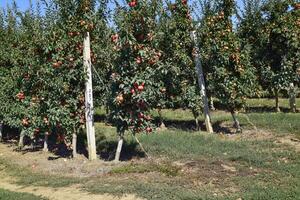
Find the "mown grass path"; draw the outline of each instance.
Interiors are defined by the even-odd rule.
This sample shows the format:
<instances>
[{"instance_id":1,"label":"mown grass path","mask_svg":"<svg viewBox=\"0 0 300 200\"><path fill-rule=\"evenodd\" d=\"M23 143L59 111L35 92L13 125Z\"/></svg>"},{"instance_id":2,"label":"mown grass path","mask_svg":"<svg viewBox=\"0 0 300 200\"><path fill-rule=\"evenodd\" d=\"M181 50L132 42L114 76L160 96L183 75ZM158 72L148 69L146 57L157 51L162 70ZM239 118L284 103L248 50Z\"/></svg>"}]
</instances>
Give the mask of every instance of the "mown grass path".
<instances>
[{"instance_id":1,"label":"mown grass path","mask_svg":"<svg viewBox=\"0 0 300 200\"><path fill-rule=\"evenodd\" d=\"M72 200L141 200L141 198L138 198L133 195L125 195L121 197L117 197L112 195L104 194L91 194L87 192L81 190L79 185L74 185L66 187L54 188L50 187L34 186L24 186L16 184L15 184L11 181L15 178L5 175L6 174L0 174L0 188L10 191L15 192L32 194L39 197L51 200L67 200L65 199Z\"/></svg>"}]
</instances>

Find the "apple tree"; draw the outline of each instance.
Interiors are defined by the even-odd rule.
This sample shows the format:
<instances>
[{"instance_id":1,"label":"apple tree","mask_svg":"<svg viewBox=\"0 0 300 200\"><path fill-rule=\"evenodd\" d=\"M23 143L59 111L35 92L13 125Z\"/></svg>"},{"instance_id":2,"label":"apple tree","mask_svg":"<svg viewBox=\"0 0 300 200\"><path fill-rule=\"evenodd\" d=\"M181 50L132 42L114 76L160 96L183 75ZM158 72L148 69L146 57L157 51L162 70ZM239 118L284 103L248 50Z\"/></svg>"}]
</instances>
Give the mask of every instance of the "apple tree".
<instances>
[{"instance_id":1,"label":"apple tree","mask_svg":"<svg viewBox=\"0 0 300 200\"><path fill-rule=\"evenodd\" d=\"M156 32L152 31L155 29L156 11L159 5L157 1L139 0L130 0L127 7L119 7L116 14L115 22L117 26L116 34L112 35L112 41L116 43L116 50L118 54L111 76L112 81L111 88L111 98L110 103L111 117L113 124L117 127L117 131L120 139L115 159L119 160L121 150L125 131L129 130L134 134L141 132L149 133L153 131L153 126L151 122L151 117L149 111L156 105L157 97L160 94L161 82L157 77L157 75L163 66L160 61L161 56L161 52L157 50L157 43L155 42Z\"/></svg>"}]
</instances>

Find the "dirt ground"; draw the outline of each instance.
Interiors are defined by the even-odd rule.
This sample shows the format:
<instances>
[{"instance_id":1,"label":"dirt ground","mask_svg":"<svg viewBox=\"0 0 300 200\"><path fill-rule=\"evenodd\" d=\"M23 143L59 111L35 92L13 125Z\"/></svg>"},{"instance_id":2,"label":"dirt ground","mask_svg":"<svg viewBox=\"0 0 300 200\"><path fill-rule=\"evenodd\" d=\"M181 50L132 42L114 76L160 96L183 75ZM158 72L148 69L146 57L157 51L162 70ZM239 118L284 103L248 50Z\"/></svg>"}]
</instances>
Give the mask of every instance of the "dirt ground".
<instances>
[{"instance_id":1,"label":"dirt ground","mask_svg":"<svg viewBox=\"0 0 300 200\"><path fill-rule=\"evenodd\" d=\"M230 131L225 132L221 132L219 133L220 137L221 137L226 140L235 140L233 141L242 140L274 140L275 145L276 144L283 144L291 147L295 149L296 152L300 152L300 140L296 138L296 137L292 135L276 136L270 131L266 130L258 129L255 126L250 129L245 129L242 134L228 134L228 132L233 133L234 133L234 129L232 128L232 124L226 122L221 124L223 128Z\"/></svg>"},{"instance_id":2,"label":"dirt ground","mask_svg":"<svg viewBox=\"0 0 300 200\"><path fill-rule=\"evenodd\" d=\"M71 159L59 157L50 152L36 151L16 151L16 145L9 143L4 144L0 144L0 158L7 159L12 163L28 169L46 174L53 175L82 178L87 177L99 177L108 174L112 168L133 163L142 163L153 162L145 159L135 160L128 162L119 162L119 163L100 161L100 160L89 162L83 155L79 155L77 159ZM216 161L212 163L205 161L175 161L171 164L180 168L180 173L184 175L179 178L187 177L194 185L199 186L210 184L217 185L226 183L226 177L233 176L254 176L258 173L257 169L241 171L237 169L229 164L222 161ZM85 200L89 199L102 200L118 199L123 200L138 200L137 196L130 194L120 197L104 194L98 195L90 194L80 189L80 185L74 185L65 187L55 188L35 186L21 186L14 183L14 177L11 177L0 170L0 188L12 191L30 193L39 196L45 197L51 200L63 200L68 199ZM275 144L282 145L282 144L293 147L298 152L300 152L300 141L291 136L286 136L276 137L271 132L259 130L247 130L241 134L219 134L219 137L225 140L262 140L271 139ZM235 192L239 187L232 186L227 188L227 192ZM138 174L139 178L143 178L144 174ZM145 179L150 178L146 174ZM160 160L155 160L155 162L160 162Z\"/></svg>"},{"instance_id":3,"label":"dirt ground","mask_svg":"<svg viewBox=\"0 0 300 200\"><path fill-rule=\"evenodd\" d=\"M76 159L70 159L58 157L50 152L36 151L21 151L23 152L16 151L16 146L12 144L0 144L0 158L9 159L9 162L34 171L51 175L58 175L70 177L97 177L109 172L113 166L118 166L123 165L122 163L118 163L99 161L89 162L83 155L79 155ZM74 185L66 187L53 188L49 187L33 186L24 186L15 184L15 178L8 175L0 170L0 188L11 191L18 192L23 192L47 198L50 200L88 200L92 199L99 200L139 200L142 198L138 198L134 195L128 194L118 197L106 194L97 195L88 193L80 189L80 185Z\"/></svg>"},{"instance_id":4,"label":"dirt ground","mask_svg":"<svg viewBox=\"0 0 300 200\"><path fill-rule=\"evenodd\" d=\"M47 198L50 200L89 200L91 199L96 200L140 200L142 199L136 197L133 195L125 195L121 197L111 196L113 195L102 194L100 195L90 194L81 190L78 186L74 185L69 187L53 188L37 186L26 186L26 187L18 185L12 183L12 178L7 176L8 175L0 174L1 181L0 182L0 188L2 188L6 190L17 192L28 193Z\"/></svg>"}]
</instances>

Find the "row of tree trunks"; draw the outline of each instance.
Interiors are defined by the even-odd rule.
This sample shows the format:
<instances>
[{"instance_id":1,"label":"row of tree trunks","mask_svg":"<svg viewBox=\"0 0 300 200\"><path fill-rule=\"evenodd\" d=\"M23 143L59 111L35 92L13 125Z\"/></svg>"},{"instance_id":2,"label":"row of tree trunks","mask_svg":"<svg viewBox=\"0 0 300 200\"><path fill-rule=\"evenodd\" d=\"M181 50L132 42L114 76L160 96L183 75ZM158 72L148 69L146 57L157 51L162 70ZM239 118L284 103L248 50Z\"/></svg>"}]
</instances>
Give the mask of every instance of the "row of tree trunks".
<instances>
[{"instance_id":1,"label":"row of tree trunks","mask_svg":"<svg viewBox=\"0 0 300 200\"><path fill-rule=\"evenodd\" d=\"M72 136L72 154L73 158L76 158L77 156L77 135L75 131ZM49 134L47 131L44 135L43 151L46 152L50 151L49 150L49 145L48 147L49 139ZM24 146L24 138L25 136L24 131L21 131L19 139L19 143L18 146L21 150Z\"/></svg>"}]
</instances>

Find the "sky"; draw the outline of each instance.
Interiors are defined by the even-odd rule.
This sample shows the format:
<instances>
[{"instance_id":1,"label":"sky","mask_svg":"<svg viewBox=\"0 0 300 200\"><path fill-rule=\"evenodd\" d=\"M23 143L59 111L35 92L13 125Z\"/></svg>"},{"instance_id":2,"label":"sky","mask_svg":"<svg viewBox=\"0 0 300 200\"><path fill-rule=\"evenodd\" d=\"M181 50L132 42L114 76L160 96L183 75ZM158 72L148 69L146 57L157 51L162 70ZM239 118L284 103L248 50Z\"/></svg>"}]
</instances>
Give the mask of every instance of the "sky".
<instances>
[{"instance_id":1,"label":"sky","mask_svg":"<svg viewBox=\"0 0 300 200\"><path fill-rule=\"evenodd\" d=\"M29 7L29 0L16 0L16 2L19 8L23 10ZM7 4L10 4L14 1L12 0L0 0L0 6L3 8L5 8ZM33 4L36 0L32 0Z\"/></svg>"},{"instance_id":2,"label":"sky","mask_svg":"<svg viewBox=\"0 0 300 200\"><path fill-rule=\"evenodd\" d=\"M30 0L15 0L18 6L18 8L21 8L19 9L24 10L28 8L29 6L29 2ZM14 1L12 0L0 0L0 7L4 8L8 5L6 4L10 4ZM238 4L241 5L241 1L243 0L237 0ZM33 4L39 0L31 0L32 2Z\"/></svg>"}]
</instances>

